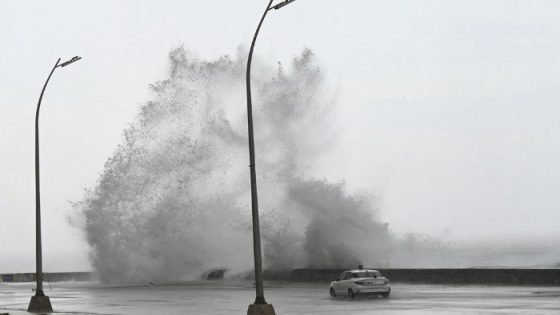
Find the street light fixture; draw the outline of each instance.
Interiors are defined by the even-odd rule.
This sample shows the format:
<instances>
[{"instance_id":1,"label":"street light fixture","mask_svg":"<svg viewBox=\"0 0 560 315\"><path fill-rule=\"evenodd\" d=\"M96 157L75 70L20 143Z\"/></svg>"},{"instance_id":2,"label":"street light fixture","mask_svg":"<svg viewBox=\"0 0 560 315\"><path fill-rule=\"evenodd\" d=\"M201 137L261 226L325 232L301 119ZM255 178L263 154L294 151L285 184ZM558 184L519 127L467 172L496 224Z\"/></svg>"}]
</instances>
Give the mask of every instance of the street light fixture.
<instances>
[{"instance_id":1,"label":"street light fixture","mask_svg":"<svg viewBox=\"0 0 560 315\"><path fill-rule=\"evenodd\" d=\"M253 238L254 261L256 290L256 298L254 304L249 305L248 315L259 314L275 314L274 310L271 304L267 304L264 295L262 269L262 261L260 235L259 215L255 163L255 155L252 110L251 88L250 79L251 64L254 47L259 31L268 12L273 9L277 10L296 0L287 0L272 6L274 0L270 0L259 23L253 38L248 57L246 76L247 104L248 126L249 149L250 161L251 196L252 206Z\"/></svg>"},{"instance_id":2,"label":"street light fixture","mask_svg":"<svg viewBox=\"0 0 560 315\"><path fill-rule=\"evenodd\" d=\"M296 0L286 0L282 2L274 6L273 6L268 10L273 9L277 10L285 6L294 1Z\"/></svg>"},{"instance_id":3,"label":"street light fixture","mask_svg":"<svg viewBox=\"0 0 560 315\"><path fill-rule=\"evenodd\" d=\"M76 56L67 61L59 65L59 67L64 67L81 59L81 58L82 57Z\"/></svg>"},{"instance_id":4,"label":"street light fixture","mask_svg":"<svg viewBox=\"0 0 560 315\"><path fill-rule=\"evenodd\" d=\"M44 92L50 79L56 68L66 66L81 59L78 55L60 65L59 63L61 59L59 58L52 69L42 89L38 102L35 120L35 165L36 201L36 280L37 286L35 292L35 296L32 297L28 307L28 312L42 313L47 312L53 312L49 297L44 295L43 286L42 257L41 221L40 204L40 190L39 145L39 111Z\"/></svg>"}]
</instances>

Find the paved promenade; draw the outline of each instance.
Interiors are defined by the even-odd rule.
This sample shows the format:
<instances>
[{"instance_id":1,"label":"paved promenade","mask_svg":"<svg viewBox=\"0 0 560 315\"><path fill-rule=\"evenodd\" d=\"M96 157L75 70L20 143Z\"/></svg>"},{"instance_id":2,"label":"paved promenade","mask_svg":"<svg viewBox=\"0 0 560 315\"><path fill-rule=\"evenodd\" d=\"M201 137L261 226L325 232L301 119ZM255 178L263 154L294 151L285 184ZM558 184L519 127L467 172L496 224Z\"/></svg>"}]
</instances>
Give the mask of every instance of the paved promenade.
<instances>
[{"instance_id":1,"label":"paved promenade","mask_svg":"<svg viewBox=\"0 0 560 315\"><path fill-rule=\"evenodd\" d=\"M394 284L391 298L361 298L353 300L346 298L331 298L328 294L328 283L309 283L267 282L265 289L267 300L273 304L278 314L364 315L369 314L557 314L560 309L560 287L510 286L480 286L418 285ZM219 315L246 314L247 306L254 300L254 290L250 282L236 281L203 281L195 282L117 286L106 286L91 282L58 282L45 285L45 291L50 297L56 314L113 314L126 315L157 314L214 314ZM25 310L32 294L33 283L0 283L0 313L8 313L12 315L28 314Z\"/></svg>"}]
</instances>

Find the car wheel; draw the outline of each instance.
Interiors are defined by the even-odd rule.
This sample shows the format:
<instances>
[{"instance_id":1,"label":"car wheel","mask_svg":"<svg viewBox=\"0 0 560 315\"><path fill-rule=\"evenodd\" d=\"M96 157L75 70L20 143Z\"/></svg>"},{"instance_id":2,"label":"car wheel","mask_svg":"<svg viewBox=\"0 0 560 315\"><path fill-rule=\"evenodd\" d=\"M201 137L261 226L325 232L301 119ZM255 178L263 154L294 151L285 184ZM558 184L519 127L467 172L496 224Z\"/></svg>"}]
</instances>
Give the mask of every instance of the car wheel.
<instances>
[{"instance_id":1,"label":"car wheel","mask_svg":"<svg viewBox=\"0 0 560 315\"><path fill-rule=\"evenodd\" d=\"M336 293L334 289L332 288L330 288L329 293L330 291L330 296L332 297L336 297Z\"/></svg>"},{"instance_id":2,"label":"car wheel","mask_svg":"<svg viewBox=\"0 0 560 315\"><path fill-rule=\"evenodd\" d=\"M381 293L381 296L384 298L388 298L390 293L391 292L384 292L386 293Z\"/></svg>"},{"instance_id":3,"label":"car wheel","mask_svg":"<svg viewBox=\"0 0 560 315\"><path fill-rule=\"evenodd\" d=\"M348 290L348 296L353 299L354 299L356 295L355 294L350 287Z\"/></svg>"}]
</instances>

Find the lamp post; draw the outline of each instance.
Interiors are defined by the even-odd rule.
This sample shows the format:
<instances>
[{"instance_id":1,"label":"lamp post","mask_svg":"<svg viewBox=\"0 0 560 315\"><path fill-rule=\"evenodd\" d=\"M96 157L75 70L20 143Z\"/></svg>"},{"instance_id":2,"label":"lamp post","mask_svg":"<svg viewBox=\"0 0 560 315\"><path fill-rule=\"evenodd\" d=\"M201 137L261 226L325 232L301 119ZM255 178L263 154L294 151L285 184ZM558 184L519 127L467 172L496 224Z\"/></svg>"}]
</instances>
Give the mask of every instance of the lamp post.
<instances>
[{"instance_id":1,"label":"lamp post","mask_svg":"<svg viewBox=\"0 0 560 315\"><path fill-rule=\"evenodd\" d=\"M270 0L259 23L253 38L249 52L247 65L246 76L247 104L248 128L248 136L249 144L251 192L252 210L253 236L254 264L255 272L256 294L255 302L249 306L248 315L257 314L275 314L271 304L267 304L264 295L262 269L262 261L260 235L259 215L255 163L255 157L254 138L252 112L251 86L250 79L251 64L254 47L259 31L268 12L273 9L277 10L296 0L286 0L277 4L272 6L274 0Z\"/></svg>"},{"instance_id":2,"label":"lamp post","mask_svg":"<svg viewBox=\"0 0 560 315\"><path fill-rule=\"evenodd\" d=\"M44 92L50 79L56 68L66 66L81 59L78 55L60 65L59 63L61 59L59 58L52 69L42 89L37 105L35 121L35 166L36 202L36 285L37 285L35 293L32 297L28 307L28 312L34 312L38 313L49 312L53 312L49 297L44 295L43 286L42 257L41 221L40 204L40 179L39 156L39 111Z\"/></svg>"}]
</instances>

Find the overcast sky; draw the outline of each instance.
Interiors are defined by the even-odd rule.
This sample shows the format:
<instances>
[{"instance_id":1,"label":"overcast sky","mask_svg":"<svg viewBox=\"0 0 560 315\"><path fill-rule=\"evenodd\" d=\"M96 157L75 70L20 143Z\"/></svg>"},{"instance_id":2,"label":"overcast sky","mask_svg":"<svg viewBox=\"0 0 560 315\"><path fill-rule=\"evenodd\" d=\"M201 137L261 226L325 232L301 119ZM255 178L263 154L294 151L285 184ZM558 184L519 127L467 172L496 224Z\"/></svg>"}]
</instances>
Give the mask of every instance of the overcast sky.
<instances>
[{"instance_id":1,"label":"overcast sky","mask_svg":"<svg viewBox=\"0 0 560 315\"><path fill-rule=\"evenodd\" d=\"M560 239L560 141L560 93L560 1L447 1L299 0L284 9L271 13L264 26L255 51L259 58L287 63L306 46L314 51L338 97L336 128L339 135L338 145L318 162L313 174L335 181L346 180L350 191L372 193L380 199L380 217L397 233L415 232L453 242L482 240ZM54 1L3 1L0 10L0 225L0 272L34 270L34 115L39 92L56 59L81 55L84 60L55 72L46 93L41 112L41 171L45 271L87 269L87 247L80 232L67 223L72 201L80 200L84 189L93 187L107 158L120 142L123 130L150 96L148 85L166 77L168 51L182 44L202 58L211 59L227 54L235 54L240 45L248 46L266 0Z\"/></svg>"}]
</instances>

